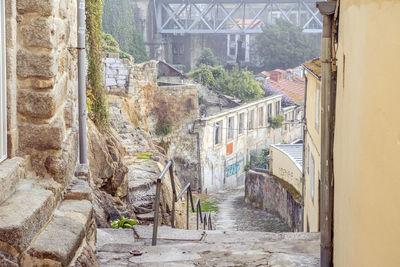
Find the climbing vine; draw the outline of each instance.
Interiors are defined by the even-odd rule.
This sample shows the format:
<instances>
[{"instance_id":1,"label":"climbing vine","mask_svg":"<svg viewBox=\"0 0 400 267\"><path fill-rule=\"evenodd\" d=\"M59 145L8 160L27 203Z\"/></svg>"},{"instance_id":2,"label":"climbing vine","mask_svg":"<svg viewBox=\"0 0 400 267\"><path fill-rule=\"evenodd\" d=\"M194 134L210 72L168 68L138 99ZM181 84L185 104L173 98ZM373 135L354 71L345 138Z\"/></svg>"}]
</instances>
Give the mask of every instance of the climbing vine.
<instances>
[{"instance_id":1,"label":"climbing vine","mask_svg":"<svg viewBox=\"0 0 400 267\"><path fill-rule=\"evenodd\" d=\"M108 125L108 109L106 101L105 91L102 68L103 68L102 59L102 48L103 44L102 33L102 8L103 2L100 0L86 0L86 20L87 40L87 44L88 76L87 74L88 82L87 98L88 110L88 115L94 122L97 125L104 128Z\"/></svg>"}]
</instances>

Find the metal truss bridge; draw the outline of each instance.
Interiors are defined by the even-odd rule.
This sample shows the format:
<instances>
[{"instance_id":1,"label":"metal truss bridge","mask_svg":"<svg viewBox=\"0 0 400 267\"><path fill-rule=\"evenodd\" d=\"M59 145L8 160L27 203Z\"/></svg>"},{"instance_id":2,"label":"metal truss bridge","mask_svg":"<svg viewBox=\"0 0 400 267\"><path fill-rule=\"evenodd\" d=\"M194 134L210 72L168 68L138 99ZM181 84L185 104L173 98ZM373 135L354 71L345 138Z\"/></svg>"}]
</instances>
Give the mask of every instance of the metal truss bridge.
<instances>
[{"instance_id":1,"label":"metal truss bridge","mask_svg":"<svg viewBox=\"0 0 400 267\"><path fill-rule=\"evenodd\" d=\"M322 18L316 7L317 0L153 0L154 2L156 24L158 33L169 34L250 34L262 32L262 27L268 24L274 24L277 19L283 19L302 28L305 33L322 33Z\"/></svg>"}]
</instances>

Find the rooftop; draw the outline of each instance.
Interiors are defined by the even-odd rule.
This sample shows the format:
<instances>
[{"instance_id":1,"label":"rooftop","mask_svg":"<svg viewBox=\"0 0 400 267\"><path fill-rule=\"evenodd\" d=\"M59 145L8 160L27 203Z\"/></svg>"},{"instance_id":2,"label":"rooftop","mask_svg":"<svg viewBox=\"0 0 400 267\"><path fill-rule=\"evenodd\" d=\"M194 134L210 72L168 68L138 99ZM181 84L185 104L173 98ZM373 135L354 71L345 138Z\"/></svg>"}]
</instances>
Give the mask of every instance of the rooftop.
<instances>
[{"instance_id":1,"label":"rooftop","mask_svg":"<svg viewBox=\"0 0 400 267\"><path fill-rule=\"evenodd\" d=\"M303 64L306 69L311 72L320 79L321 79L321 62L320 58L316 58L309 61L308 61Z\"/></svg>"},{"instance_id":2,"label":"rooftop","mask_svg":"<svg viewBox=\"0 0 400 267\"><path fill-rule=\"evenodd\" d=\"M297 166L300 170L302 170L303 162L303 144L274 144L276 145L271 145L271 146L276 148L289 156Z\"/></svg>"},{"instance_id":3,"label":"rooftop","mask_svg":"<svg viewBox=\"0 0 400 267\"><path fill-rule=\"evenodd\" d=\"M282 70L275 70L270 73L275 72L277 72L286 75L280 75L285 77L280 77L274 76L274 79L271 74L271 78L269 80L269 84L273 87L279 90L286 95L292 99L297 103L300 103L304 101L305 89L305 79L297 76L291 73L286 72L282 72Z\"/></svg>"}]
</instances>

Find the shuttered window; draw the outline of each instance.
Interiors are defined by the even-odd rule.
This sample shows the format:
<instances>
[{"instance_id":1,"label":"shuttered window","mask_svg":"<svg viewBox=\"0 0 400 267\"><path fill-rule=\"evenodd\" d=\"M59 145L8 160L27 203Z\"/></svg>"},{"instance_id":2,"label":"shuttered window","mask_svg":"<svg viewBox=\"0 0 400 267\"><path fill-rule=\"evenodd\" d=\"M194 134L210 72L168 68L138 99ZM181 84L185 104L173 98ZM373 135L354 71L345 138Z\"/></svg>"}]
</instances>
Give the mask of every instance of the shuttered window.
<instances>
[{"instance_id":1,"label":"shuttered window","mask_svg":"<svg viewBox=\"0 0 400 267\"><path fill-rule=\"evenodd\" d=\"M7 156L7 139L6 135L7 129L7 115L6 113L7 109L7 105L6 101L7 97L6 92L6 67L5 46L5 42L6 38L5 31L5 17L4 10L5 12L4 0L1 0L0 5L0 31L1 35L0 46L1 51L0 52L0 162L4 160Z\"/></svg>"}]
</instances>

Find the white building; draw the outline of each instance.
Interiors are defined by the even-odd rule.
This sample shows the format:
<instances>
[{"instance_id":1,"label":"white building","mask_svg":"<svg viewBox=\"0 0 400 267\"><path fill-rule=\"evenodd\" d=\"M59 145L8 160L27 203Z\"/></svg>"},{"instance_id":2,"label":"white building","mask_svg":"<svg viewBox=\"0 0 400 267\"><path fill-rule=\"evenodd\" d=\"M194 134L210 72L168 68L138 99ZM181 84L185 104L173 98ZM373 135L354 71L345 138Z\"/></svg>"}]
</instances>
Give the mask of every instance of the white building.
<instances>
[{"instance_id":1,"label":"white building","mask_svg":"<svg viewBox=\"0 0 400 267\"><path fill-rule=\"evenodd\" d=\"M281 107L282 95L273 95L254 102L238 106L214 115L199 119L200 147L200 158L202 174L201 188L203 192L215 192L226 189L235 188L244 184L245 172L245 166L249 159L250 155L250 151L266 149L272 144L279 143L283 140L288 141L301 137L302 133L302 127L291 127L292 131L283 128L273 129L268 122L268 118L281 114L285 116ZM292 114L294 109L286 109Z\"/></svg>"}]
</instances>

